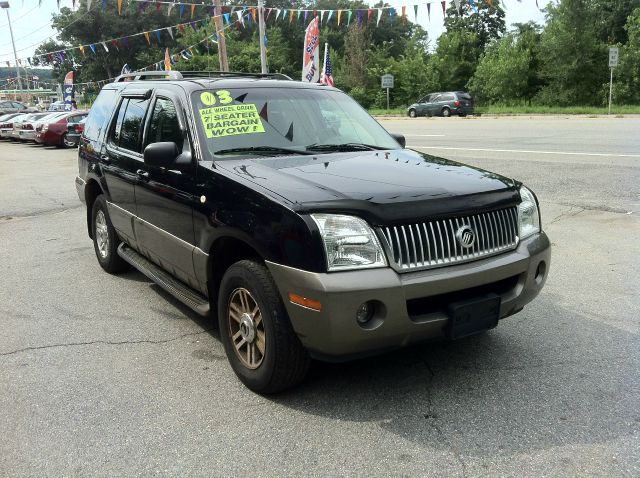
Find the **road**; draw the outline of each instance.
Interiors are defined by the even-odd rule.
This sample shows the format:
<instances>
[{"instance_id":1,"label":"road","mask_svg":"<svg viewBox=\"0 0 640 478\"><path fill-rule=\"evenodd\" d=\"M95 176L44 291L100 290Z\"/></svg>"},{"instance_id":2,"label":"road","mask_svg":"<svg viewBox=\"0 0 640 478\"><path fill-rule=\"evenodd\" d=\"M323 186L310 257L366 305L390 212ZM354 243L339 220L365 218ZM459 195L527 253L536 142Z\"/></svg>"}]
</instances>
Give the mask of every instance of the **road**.
<instances>
[{"instance_id":1,"label":"road","mask_svg":"<svg viewBox=\"0 0 640 478\"><path fill-rule=\"evenodd\" d=\"M404 133L411 147L516 177L539 193L545 228L553 243L551 273L543 294L520 313L485 335L455 342L424 345L357 362L338 365L315 363L305 385L278 396L262 397L249 392L234 378L213 324L191 313L136 272L110 277L99 268L86 230L85 213L75 194L76 159L73 151L0 142L0 380L0 476L283 476L640 476L639 246L640 224L640 119L532 119L452 118L381 121L391 131Z\"/></svg>"}]
</instances>

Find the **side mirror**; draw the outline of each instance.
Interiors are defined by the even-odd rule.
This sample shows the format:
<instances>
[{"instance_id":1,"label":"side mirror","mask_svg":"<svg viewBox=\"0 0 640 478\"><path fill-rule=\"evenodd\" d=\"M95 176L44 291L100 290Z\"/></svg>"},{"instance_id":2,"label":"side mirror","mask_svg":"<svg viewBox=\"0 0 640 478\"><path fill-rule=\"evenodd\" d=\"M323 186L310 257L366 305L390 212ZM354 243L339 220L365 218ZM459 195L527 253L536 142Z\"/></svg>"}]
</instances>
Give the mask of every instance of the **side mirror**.
<instances>
[{"instance_id":1,"label":"side mirror","mask_svg":"<svg viewBox=\"0 0 640 478\"><path fill-rule=\"evenodd\" d=\"M175 142L158 142L149 144L145 149L143 155L145 164L150 166L161 167L168 169L180 171L188 170L191 166L191 153L180 153Z\"/></svg>"},{"instance_id":2,"label":"side mirror","mask_svg":"<svg viewBox=\"0 0 640 478\"><path fill-rule=\"evenodd\" d=\"M404 136L405 135L391 133L391 136L400 144L402 148L405 148L406 144L406 140Z\"/></svg>"}]
</instances>

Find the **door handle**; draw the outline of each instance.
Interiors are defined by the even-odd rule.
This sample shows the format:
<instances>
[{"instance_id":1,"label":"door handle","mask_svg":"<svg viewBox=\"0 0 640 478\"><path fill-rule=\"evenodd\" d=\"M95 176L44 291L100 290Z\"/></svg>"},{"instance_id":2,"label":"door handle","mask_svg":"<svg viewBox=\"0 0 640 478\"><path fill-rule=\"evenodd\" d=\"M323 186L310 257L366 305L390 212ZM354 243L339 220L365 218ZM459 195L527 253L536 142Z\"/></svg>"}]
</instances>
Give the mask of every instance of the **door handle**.
<instances>
[{"instance_id":1,"label":"door handle","mask_svg":"<svg viewBox=\"0 0 640 478\"><path fill-rule=\"evenodd\" d=\"M101 154L100 157L100 161L103 163L108 164L111 162L110 157L106 154Z\"/></svg>"},{"instance_id":2,"label":"door handle","mask_svg":"<svg viewBox=\"0 0 640 478\"><path fill-rule=\"evenodd\" d=\"M149 175L148 171L146 171L142 169L138 169L136 172L136 173L139 177L144 179L148 179Z\"/></svg>"}]
</instances>

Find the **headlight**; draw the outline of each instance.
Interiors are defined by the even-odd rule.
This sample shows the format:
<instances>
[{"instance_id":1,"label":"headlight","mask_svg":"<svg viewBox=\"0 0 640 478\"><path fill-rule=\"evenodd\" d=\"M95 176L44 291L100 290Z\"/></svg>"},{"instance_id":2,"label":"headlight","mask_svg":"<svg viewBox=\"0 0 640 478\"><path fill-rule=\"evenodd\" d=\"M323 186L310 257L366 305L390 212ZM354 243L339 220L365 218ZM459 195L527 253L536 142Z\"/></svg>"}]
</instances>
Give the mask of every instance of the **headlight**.
<instances>
[{"instance_id":1,"label":"headlight","mask_svg":"<svg viewBox=\"0 0 640 478\"><path fill-rule=\"evenodd\" d=\"M520 189L520 193L522 201L518 207L519 237L523 239L528 237L535 233L540 232L540 216L535 196L530 190L523 186Z\"/></svg>"},{"instance_id":2,"label":"headlight","mask_svg":"<svg viewBox=\"0 0 640 478\"><path fill-rule=\"evenodd\" d=\"M318 226L322 237L325 249L329 271L344 270L362 268L382 267L387 265L386 259L380 243L374 232L366 222L359 218L345 215L323 214L312 214L311 216Z\"/></svg>"}]
</instances>

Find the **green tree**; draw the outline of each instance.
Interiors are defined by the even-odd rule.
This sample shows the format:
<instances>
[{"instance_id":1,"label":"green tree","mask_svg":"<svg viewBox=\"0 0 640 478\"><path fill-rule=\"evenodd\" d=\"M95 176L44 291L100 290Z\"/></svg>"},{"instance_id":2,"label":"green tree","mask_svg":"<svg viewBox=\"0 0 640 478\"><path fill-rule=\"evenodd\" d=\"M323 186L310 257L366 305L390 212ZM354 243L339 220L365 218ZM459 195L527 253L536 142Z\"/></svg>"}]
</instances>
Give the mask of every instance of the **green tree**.
<instances>
[{"instance_id":1,"label":"green tree","mask_svg":"<svg viewBox=\"0 0 640 478\"><path fill-rule=\"evenodd\" d=\"M541 86L541 82L538 72L539 64L537 51L540 39L539 27L531 22L524 24L516 24L514 30L487 48L486 53L482 56L474 75L466 85L479 102L521 103L525 101L530 102Z\"/></svg>"},{"instance_id":2,"label":"green tree","mask_svg":"<svg viewBox=\"0 0 640 478\"><path fill-rule=\"evenodd\" d=\"M529 67L531 59L531 53L518 45L517 36L510 34L497 41L493 46L489 47L479 63L474 75L468 83L469 88L479 102L490 102L513 103L524 99L528 85Z\"/></svg>"},{"instance_id":3,"label":"green tree","mask_svg":"<svg viewBox=\"0 0 640 478\"><path fill-rule=\"evenodd\" d=\"M190 12L185 12L181 19L179 8L174 8L170 17L165 8L158 10L152 5L147 5L144 11L139 11L143 4L132 2L124 4L122 15L118 15L116 2L107 2L104 11L99 3L94 1L91 10L87 11L86 0L80 0L78 9L74 11L68 8L62 8L59 13L53 14L52 25L59 32L57 41L43 44L36 51L35 55L42 55L50 51L74 46L94 44L95 53L87 46L83 54L79 49L69 50L62 59L58 54L48 55L35 59L35 63L54 67L53 76L61 82L67 71L72 68L75 72L76 81L96 81L116 76L126 62L133 68L142 68L161 59L167 47L173 49L177 43L166 30L161 31L159 41L155 33L150 35L149 42L141 35L113 44L108 40L190 21ZM200 7L195 10L194 20L201 20L207 18L208 10ZM179 36L178 32L174 30L174 37ZM108 51L104 50L103 41Z\"/></svg>"},{"instance_id":4,"label":"green tree","mask_svg":"<svg viewBox=\"0 0 640 478\"><path fill-rule=\"evenodd\" d=\"M614 71L614 89L615 94L614 101L629 104L640 104L640 7L634 10L627 20L625 27L625 31L628 37L628 43L621 47L620 52L619 66Z\"/></svg>"},{"instance_id":5,"label":"green tree","mask_svg":"<svg viewBox=\"0 0 640 478\"><path fill-rule=\"evenodd\" d=\"M607 53L605 44L599 40L597 28L598 19L603 13L597 10L592 0L561 0L556 4L549 4L547 12L547 24L541 38L540 48L541 76L546 83L538 95L538 99L541 103L551 105L602 105L606 99L601 91L601 86L606 80L607 73L606 64Z\"/></svg>"},{"instance_id":6,"label":"green tree","mask_svg":"<svg viewBox=\"0 0 640 478\"><path fill-rule=\"evenodd\" d=\"M499 6L498 0L494 0L493 4L476 2L478 13L473 10L468 2L461 3L459 10L452 1L446 12L444 23L446 30L439 39L436 50L436 54L432 59L430 68L439 79L439 89L452 90L463 89L474 73L481 56L490 43L500 38L506 31L504 12Z\"/></svg>"},{"instance_id":7,"label":"green tree","mask_svg":"<svg viewBox=\"0 0 640 478\"><path fill-rule=\"evenodd\" d=\"M449 6L446 11L446 16L444 20L444 24L446 31L445 35L456 32L472 33L475 35L476 45L480 53L484 52L485 48L491 43L506 33L505 15L504 11L499 6L499 0L496 0L491 3L487 2L476 2L477 13L474 11L469 2L461 2L458 9L454 2L450 2Z\"/></svg>"}]
</instances>

